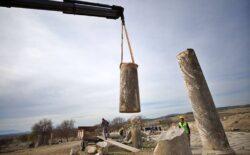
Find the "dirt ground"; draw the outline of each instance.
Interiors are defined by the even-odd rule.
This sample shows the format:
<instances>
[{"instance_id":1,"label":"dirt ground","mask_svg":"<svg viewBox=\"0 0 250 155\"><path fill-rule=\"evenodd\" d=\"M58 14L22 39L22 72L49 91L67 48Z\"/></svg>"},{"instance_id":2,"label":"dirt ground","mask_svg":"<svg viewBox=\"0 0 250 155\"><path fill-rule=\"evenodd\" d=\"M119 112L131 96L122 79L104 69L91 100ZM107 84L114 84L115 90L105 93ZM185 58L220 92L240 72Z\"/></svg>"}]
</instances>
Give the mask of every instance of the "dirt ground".
<instances>
[{"instance_id":1,"label":"dirt ground","mask_svg":"<svg viewBox=\"0 0 250 155\"><path fill-rule=\"evenodd\" d=\"M80 141L72 141L74 142L69 142L67 143L49 146L44 146L37 148L21 150L14 152L10 153L6 153L6 155L57 155L69 155L71 147L80 147ZM229 140L230 146L235 150L238 155L250 155L250 133L248 132L227 132L227 136ZM200 155L201 153L201 142L198 133L193 133L191 137L191 145L192 151L194 155ZM126 155L130 155L133 153L126 152L114 147L111 152L110 154L113 155L123 155L128 154ZM147 148L146 150L142 150L142 152L137 154L140 155L151 155L153 151L153 148ZM84 155L83 151L79 154Z\"/></svg>"},{"instance_id":2,"label":"dirt ground","mask_svg":"<svg viewBox=\"0 0 250 155\"><path fill-rule=\"evenodd\" d=\"M237 155L250 155L250 133L248 132L226 132L227 136L228 139L231 147L236 151ZM191 143L192 151L194 155L198 155L201 154L201 149L202 147L200 138L198 133L195 133L191 135Z\"/></svg>"},{"instance_id":3,"label":"dirt ground","mask_svg":"<svg viewBox=\"0 0 250 155\"><path fill-rule=\"evenodd\" d=\"M5 154L5 155L9 154L7 155L67 155L65 154L69 155L70 149L75 146L80 146L80 141L72 141L74 142L70 142L56 145L46 146L42 146L37 148L27 149L17 151L9 153L3 153L3 155Z\"/></svg>"},{"instance_id":4,"label":"dirt ground","mask_svg":"<svg viewBox=\"0 0 250 155\"><path fill-rule=\"evenodd\" d=\"M220 117L228 138L231 147L235 150L237 155L250 155L250 106L246 107L242 107L225 109L218 110ZM76 147L80 148L80 140L71 142L60 144L49 146L44 146L37 148L27 149L6 153L2 154L15 155L69 155L70 151L72 147ZM191 130L191 145L192 151L194 155L200 155L202 147L200 138L192 118L192 114L189 113L184 116L188 118ZM155 143L151 144L144 143L145 146L140 153L136 153L139 155L151 155L156 144ZM124 151L116 147L112 147L109 149L110 155L133 155L125 150ZM176 116L171 118L173 120L179 119ZM84 152L80 152L80 155L84 155Z\"/></svg>"}]
</instances>

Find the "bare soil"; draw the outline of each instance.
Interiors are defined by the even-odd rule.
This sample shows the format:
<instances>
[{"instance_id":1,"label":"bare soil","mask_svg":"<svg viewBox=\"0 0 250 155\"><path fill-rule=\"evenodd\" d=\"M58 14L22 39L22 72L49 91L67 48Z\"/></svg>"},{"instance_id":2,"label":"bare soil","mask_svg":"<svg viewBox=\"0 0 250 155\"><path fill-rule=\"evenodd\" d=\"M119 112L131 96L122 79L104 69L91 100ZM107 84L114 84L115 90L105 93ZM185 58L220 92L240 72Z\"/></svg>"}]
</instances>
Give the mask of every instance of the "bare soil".
<instances>
[{"instance_id":1,"label":"bare soil","mask_svg":"<svg viewBox=\"0 0 250 155\"><path fill-rule=\"evenodd\" d=\"M245 107L240 107L225 109L218 110L220 117L228 138L231 147L235 150L237 154L242 155L250 155L250 106ZM71 142L60 144L49 146L42 146L38 148L27 149L6 153L2 154L15 155L69 155L70 151L72 147L76 147L80 148L80 140ZM191 131L191 145L192 151L194 155L200 155L202 147L200 138L194 123L192 113L189 113L184 116L190 121ZM138 155L151 155L156 144L157 143L153 143L145 142L142 151ZM133 154L114 146L109 149L110 155L128 155ZM173 116L170 120L175 120L179 118L177 116ZM84 152L80 151L78 155L84 155Z\"/></svg>"}]
</instances>

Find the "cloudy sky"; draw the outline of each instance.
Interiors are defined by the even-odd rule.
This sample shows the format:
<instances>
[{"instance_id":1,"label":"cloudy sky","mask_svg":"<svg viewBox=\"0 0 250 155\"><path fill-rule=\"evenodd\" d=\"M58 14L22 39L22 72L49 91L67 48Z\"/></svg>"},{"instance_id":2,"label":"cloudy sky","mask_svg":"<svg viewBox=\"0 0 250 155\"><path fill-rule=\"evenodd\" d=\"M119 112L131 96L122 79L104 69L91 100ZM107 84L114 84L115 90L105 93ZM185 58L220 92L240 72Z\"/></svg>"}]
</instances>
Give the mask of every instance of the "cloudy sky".
<instances>
[{"instance_id":1,"label":"cloudy sky","mask_svg":"<svg viewBox=\"0 0 250 155\"><path fill-rule=\"evenodd\" d=\"M119 116L129 118L132 114L119 114L119 80L120 48L120 20L113 20L102 18L68 15L56 12L11 8L0 8L0 133L23 131L29 131L32 124L43 118L51 118L55 125L66 119L74 119L77 125L92 125L98 123L102 117L109 119ZM176 57L178 53L188 48L192 48L195 50L217 107L246 104L250 103L250 23L249 16L250 2L246 0L212 0L208 1L164 0L125 1L119 0L101 0L96 2L120 5L124 7L127 26L135 55L135 60L138 66L142 113L138 114L151 118L173 113L177 113L191 111L191 106L188 99ZM128 48L126 47L125 61L129 61Z\"/></svg>"}]
</instances>

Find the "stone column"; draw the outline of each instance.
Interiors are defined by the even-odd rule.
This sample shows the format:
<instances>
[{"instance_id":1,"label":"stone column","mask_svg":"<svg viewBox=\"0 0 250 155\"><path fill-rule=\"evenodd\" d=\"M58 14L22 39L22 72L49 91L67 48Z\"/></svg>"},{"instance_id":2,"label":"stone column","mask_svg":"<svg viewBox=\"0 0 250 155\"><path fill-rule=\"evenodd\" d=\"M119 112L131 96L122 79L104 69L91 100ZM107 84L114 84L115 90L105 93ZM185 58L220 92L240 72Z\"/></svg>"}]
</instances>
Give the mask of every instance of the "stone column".
<instances>
[{"instance_id":1,"label":"stone column","mask_svg":"<svg viewBox=\"0 0 250 155\"><path fill-rule=\"evenodd\" d=\"M199 133L202 141L203 149L203 154L210 154L208 153L217 154L221 154L221 153L229 155L234 154L234 151L231 149L229 144L218 114L209 89L202 71L197 58L193 49L188 49L184 51L177 55L178 62L181 70L183 74L184 80L188 93L189 98L191 102L194 116Z\"/></svg>"},{"instance_id":2,"label":"stone column","mask_svg":"<svg viewBox=\"0 0 250 155\"><path fill-rule=\"evenodd\" d=\"M132 142L132 146L139 149L143 146L142 137L141 128L140 123L141 125L141 117L137 116L136 117L132 117L130 120L131 126L130 130L128 134L128 135L127 139L128 137L130 138L129 143L130 141ZM132 135L131 136L131 137L128 136Z\"/></svg>"},{"instance_id":3,"label":"stone column","mask_svg":"<svg viewBox=\"0 0 250 155\"><path fill-rule=\"evenodd\" d=\"M138 73L137 71L138 65L133 63L121 63L120 68L120 112L123 113L137 113L141 111L140 108L140 99L139 92L138 77Z\"/></svg>"},{"instance_id":4,"label":"stone column","mask_svg":"<svg viewBox=\"0 0 250 155\"><path fill-rule=\"evenodd\" d=\"M139 127L135 125L134 124L131 128L131 134L132 146L139 149L142 147L142 136L141 131Z\"/></svg>"}]
</instances>

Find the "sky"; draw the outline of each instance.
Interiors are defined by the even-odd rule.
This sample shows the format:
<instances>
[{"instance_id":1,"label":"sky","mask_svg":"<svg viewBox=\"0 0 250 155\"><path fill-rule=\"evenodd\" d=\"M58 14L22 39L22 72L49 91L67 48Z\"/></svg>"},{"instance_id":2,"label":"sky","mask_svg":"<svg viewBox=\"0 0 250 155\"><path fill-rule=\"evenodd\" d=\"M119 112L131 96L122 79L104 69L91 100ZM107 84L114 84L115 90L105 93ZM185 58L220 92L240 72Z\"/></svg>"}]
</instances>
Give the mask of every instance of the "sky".
<instances>
[{"instance_id":1,"label":"sky","mask_svg":"<svg viewBox=\"0 0 250 155\"><path fill-rule=\"evenodd\" d=\"M250 0L211 0L207 1L189 0L146 0L142 1L106 0L92 1L113 5L122 5L125 9L125 19L135 57L135 62L139 65L138 70L141 104L141 113L135 114L119 114L120 51L121 21L95 17L71 15L54 12L15 8L6 8L0 7L0 134L15 132L29 131L34 123L44 118L50 118L55 126L65 119L75 119L75 125L93 125L99 123L102 117L110 120L118 116L126 118L136 115L142 115L148 118L153 118L169 114L187 112L192 110L185 88L183 78L177 62L176 55L188 48L194 48L216 105L218 107L248 104L250 103L250 14ZM125 45L125 63L130 61L128 47Z\"/></svg>"}]
</instances>

